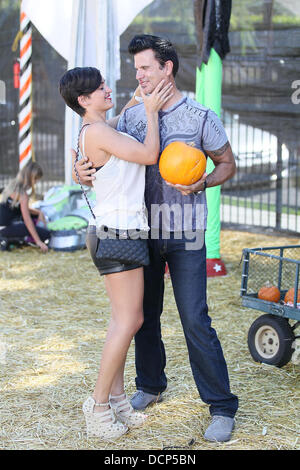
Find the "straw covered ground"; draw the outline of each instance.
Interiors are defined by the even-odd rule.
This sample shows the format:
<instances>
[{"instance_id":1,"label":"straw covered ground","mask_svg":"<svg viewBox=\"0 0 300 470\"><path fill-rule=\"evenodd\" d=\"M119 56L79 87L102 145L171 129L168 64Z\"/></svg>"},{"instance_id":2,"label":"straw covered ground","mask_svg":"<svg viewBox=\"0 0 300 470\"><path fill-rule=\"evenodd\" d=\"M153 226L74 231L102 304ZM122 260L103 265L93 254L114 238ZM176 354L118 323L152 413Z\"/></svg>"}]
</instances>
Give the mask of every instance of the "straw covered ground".
<instances>
[{"instance_id":1,"label":"straw covered ground","mask_svg":"<svg viewBox=\"0 0 300 470\"><path fill-rule=\"evenodd\" d=\"M221 444L205 442L202 435L210 420L208 408L199 398L191 373L184 339L173 297L170 278L166 280L166 292L162 328L167 354L167 374L169 381L163 402L148 409L149 418L143 428L131 431L115 443L106 444L94 438L87 438L81 407L84 400L92 391L96 378L101 351L109 316L109 305L105 294L103 279L99 278L86 250L69 253L52 252L44 255L34 248L26 248L0 253L0 321L1 325L0 336L1 402L0 407L0 448L8 450L26 449L47 450L62 449L66 450L95 449L160 450L167 447L188 448L195 450L300 450L299 427L299 390L300 366L292 362L281 368L255 363L250 356L247 345L247 336L250 324L263 313L242 307L239 295L241 275L241 254L243 248L249 247L297 244L299 240L241 232L221 231L221 252L228 271L228 277L208 279L208 298L213 327L217 330L228 365L232 391L239 396L240 406L236 419L236 426L231 442ZM126 370L127 391L130 395L135 389L134 350L132 345L129 351Z\"/></svg>"}]
</instances>

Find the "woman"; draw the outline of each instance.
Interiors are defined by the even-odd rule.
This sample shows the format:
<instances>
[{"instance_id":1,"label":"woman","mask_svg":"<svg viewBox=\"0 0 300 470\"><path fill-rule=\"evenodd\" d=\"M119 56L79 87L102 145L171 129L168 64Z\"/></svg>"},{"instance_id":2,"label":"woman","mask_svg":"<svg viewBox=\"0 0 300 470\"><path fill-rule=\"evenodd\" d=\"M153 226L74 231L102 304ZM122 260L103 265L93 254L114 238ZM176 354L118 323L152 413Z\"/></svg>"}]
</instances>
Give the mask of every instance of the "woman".
<instances>
[{"instance_id":1,"label":"woman","mask_svg":"<svg viewBox=\"0 0 300 470\"><path fill-rule=\"evenodd\" d=\"M45 228L36 226L36 223L41 222L46 223L43 213L40 210L29 208L29 198L35 191L34 187L37 181L42 178L43 174L42 168L35 162L29 162L24 168L19 171L15 179L4 189L0 206L0 226L6 226L0 232L0 239L5 241L16 238L24 238L27 236L31 236L35 243L41 250L44 253L48 251L48 246L44 243L50 236L50 232Z\"/></svg>"},{"instance_id":2,"label":"woman","mask_svg":"<svg viewBox=\"0 0 300 470\"><path fill-rule=\"evenodd\" d=\"M83 118L83 129L79 138L81 153L93 163L96 178L93 184L96 192L96 205L93 210L99 224L118 229L148 230L144 207L145 166L156 163L159 151L158 111L171 96L170 85L163 87L162 81L150 96L145 96L141 90L147 116L147 134L143 144L128 136L118 132L106 120L106 112L113 107L111 96L111 90L106 84L99 71L94 68L76 68L67 72L60 81L60 92L66 103L70 107ZM146 419L146 415L134 411L124 392L124 369L127 352L133 337L143 323L143 267L139 265L122 264L116 261L101 261L95 258L98 241L95 226L91 221L87 236L87 244L92 258L101 275L105 275L105 284L111 305L111 318L102 354L99 372L93 395L86 400L83 407L88 433L109 440L118 437L127 432L128 427L142 425ZM116 118L111 124L115 126Z\"/></svg>"}]
</instances>

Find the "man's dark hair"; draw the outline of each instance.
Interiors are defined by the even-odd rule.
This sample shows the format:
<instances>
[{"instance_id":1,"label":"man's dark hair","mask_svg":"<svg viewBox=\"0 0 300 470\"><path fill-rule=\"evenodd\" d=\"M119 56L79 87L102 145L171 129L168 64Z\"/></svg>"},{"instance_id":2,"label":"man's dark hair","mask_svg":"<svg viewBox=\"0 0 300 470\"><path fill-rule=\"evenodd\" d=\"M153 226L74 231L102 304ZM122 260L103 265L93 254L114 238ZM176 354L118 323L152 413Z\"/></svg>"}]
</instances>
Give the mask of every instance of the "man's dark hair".
<instances>
[{"instance_id":1,"label":"man's dark hair","mask_svg":"<svg viewBox=\"0 0 300 470\"><path fill-rule=\"evenodd\" d=\"M151 35L144 34L140 35L136 35L130 42L128 48L129 53L133 55L145 50L149 49L153 50L156 59L157 59L161 66L164 66L166 62L170 60L173 64L173 76L175 77L179 67L179 62L177 54L175 49L173 45L169 40L159 37Z\"/></svg>"},{"instance_id":2,"label":"man's dark hair","mask_svg":"<svg viewBox=\"0 0 300 470\"><path fill-rule=\"evenodd\" d=\"M88 95L95 91L101 84L103 80L100 72L97 68L91 67L77 67L67 71L60 80L59 87L60 93L67 105L79 115L84 117L85 110L78 102L78 97L82 95Z\"/></svg>"}]
</instances>

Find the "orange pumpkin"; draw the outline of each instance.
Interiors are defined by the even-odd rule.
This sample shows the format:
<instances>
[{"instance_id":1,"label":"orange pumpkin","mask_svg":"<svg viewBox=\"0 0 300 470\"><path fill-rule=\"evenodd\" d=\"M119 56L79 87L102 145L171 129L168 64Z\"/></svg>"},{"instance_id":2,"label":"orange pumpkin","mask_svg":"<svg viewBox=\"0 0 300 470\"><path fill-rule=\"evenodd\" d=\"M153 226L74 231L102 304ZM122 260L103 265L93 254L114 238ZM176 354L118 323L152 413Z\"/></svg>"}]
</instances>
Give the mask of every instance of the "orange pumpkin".
<instances>
[{"instance_id":1,"label":"orange pumpkin","mask_svg":"<svg viewBox=\"0 0 300 470\"><path fill-rule=\"evenodd\" d=\"M264 286L259 290L258 294L258 298L264 300L277 303L280 299L280 293L279 289L275 286Z\"/></svg>"},{"instance_id":2,"label":"orange pumpkin","mask_svg":"<svg viewBox=\"0 0 300 470\"><path fill-rule=\"evenodd\" d=\"M199 180L205 172L206 166L206 157L202 151L190 145L183 142L176 141L171 143L165 148L160 157L159 166L160 173L163 179L173 184L190 185Z\"/></svg>"},{"instance_id":3,"label":"orange pumpkin","mask_svg":"<svg viewBox=\"0 0 300 470\"><path fill-rule=\"evenodd\" d=\"M286 303L291 302L293 305L294 303L294 294L295 292L293 287L286 292L284 300ZM300 303L300 290L298 290L297 295L297 303Z\"/></svg>"}]
</instances>

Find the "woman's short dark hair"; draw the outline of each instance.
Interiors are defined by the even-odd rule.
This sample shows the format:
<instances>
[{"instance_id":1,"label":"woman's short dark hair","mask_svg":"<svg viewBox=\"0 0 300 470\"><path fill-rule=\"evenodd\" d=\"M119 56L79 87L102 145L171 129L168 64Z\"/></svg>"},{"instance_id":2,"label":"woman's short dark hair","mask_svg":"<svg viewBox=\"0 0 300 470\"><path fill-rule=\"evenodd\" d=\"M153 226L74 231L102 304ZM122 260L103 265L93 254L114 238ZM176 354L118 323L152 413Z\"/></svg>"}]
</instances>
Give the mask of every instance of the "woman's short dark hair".
<instances>
[{"instance_id":1,"label":"woman's short dark hair","mask_svg":"<svg viewBox=\"0 0 300 470\"><path fill-rule=\"evenodd\" d=\"M144 34L136 35L130 42L128 48L129 53L133 55L145 50L149 49L153 50L156 59L157 59L161 66L164 66L166 62L170 60L173 64L173 76L175 77L179 67L179 62L177 53L173 45L169 40L156 36Z\"/></svg>"},{"instance_id":2,"label":"woman's short dark hair","mask_svg":"<svg viewBox=\"0 0 300 470\"><path fill-rule=\"evenodd\" d=\"M78 103L78 97L82 95L88 95L95 91L100 86L103 81L100 71L96 68L92 67L77 67L67 71L60 80L59 87L60 93L67 105L79 115L84 117L85 109Z\"/></svg>"}]
</instances>

